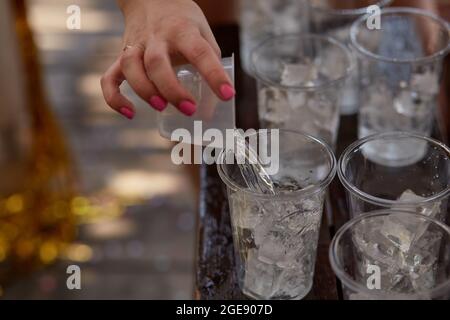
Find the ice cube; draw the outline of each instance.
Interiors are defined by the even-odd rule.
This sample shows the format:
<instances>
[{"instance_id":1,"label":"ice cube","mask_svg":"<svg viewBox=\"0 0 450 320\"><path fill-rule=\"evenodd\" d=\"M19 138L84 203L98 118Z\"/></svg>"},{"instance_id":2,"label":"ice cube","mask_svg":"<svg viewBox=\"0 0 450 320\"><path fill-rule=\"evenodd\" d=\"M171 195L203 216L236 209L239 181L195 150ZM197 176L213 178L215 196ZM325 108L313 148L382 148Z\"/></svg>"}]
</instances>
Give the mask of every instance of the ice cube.
<instances>
[{"instance_id":1,"label":"ice cube","mask_svg":"<svg viewBox=\"0 0 450 320\"><path fill-rule=\"evenodd\" d=\"M308 100L307 95L307 93L293 90L289 90L287 94L290 107L293 110L298 110L305 106Z\"/></svg>"},{"instance_id":2,"label":"ice cube","mask_svg":"<svg viewBox=\"0 0 450 320\"><path fill-rule=\"evenodd\" d=\"M386 218L382 228L382 232L394 245L398 246L401 251L405 253L408 253L413 242L418 240L426 231L429 224L425 221L418 222L420 221L408 219L408 215L394 215ZM425 198L419 196L410 190L405 190L397 201L400 204L392 206L392 210L403 210L405 206L400 203L412 203L425 200ZM418 213L434 219L440 212L440 202L437 202L426 205L416 206L408 209L413 209Z\"/></svg>"},{"instance_id":3,"label":"ice cube","mask_svg":"<svg viewBox=\"0 0 450 320\"><path fill-rule=\"evenodd\" d=\"M258 253L258 259L263 262L269 264L276 264L277 261L281 261L284 257L285 253L283 246L280 240L276 238L273 234L269 234L271 235L266 236L259 248Z\"/></svg>"},{"instance_id":4,"label":"ice cube","mask_svg":"<svg viewBox=\"0 0 450 320\"><path fill-rule=\"evenodd\" d=\"M317 93L303 93L303 95L298 94L298 101L293 101L290 108L295 111L295 117L291 112L291 117L286 121L289 128L297 128L304 132L324 140L332 146L334 142L334 137L337 130L339 118L338 116L339 110L338 104L329 100L325 97ZM296 98L295 93L290 98L290 102Z\"/></svg>"},{"instance_id":5,"label":"ice cube","mask_svg":"<svg viewBox=\"0 0 450 320\"><path fill-rule=\"evenodd\" d=\"M415 218L410 219L410 216L406 215L398 215L386 217L382 229L382 234L403 252L408 253L414 241L417 241L426 231L428 227L428 223L425 221L418 222ZM396 201L400 204L392 206L392 210L400 210L405 208L401 203L412 203L425 200L425 198L419 196L410 190L406 190ZM440 210L440 202L432 203L428 205L423 205L412 208L418 213L433 218L439 214Z\"/></svg>"},{"instance_id":6,"label":"ice cube","mask_svg":"<svg viewBox=\"0 0 450 320\"><path fill-rule=\"evenodd\" d=\"M345 70L344 67L347 63L346 59L347 59L346 55L343 55L341 48L335 47L329 47L320 55L315 59L315 64L319 70L319 78L323 78L324 81L328 81L340 78L344 74Z\"/></svg>"},{"instance_id":7,"label":"ice cube","mask_svg":"<svg viewBox=\"0 0 450 320\"><path fill-rule=\"evenodd\" d=\"M267 87L259 90L258 98L259 96L260 115L262 119L270 123L272 126L277 127L283 124L289 119L290 115L290 105L287 96L285 92L279 89L271 87Z\"/></svg>"},{"instance_id":8,"label":"ice cube","mask_svg":"<svg viewBox=\"0 0 450 320\"><path fill-rule=\"evenodd\" d=\"M414 208L417 213L427 216L431 218L435 218L439 215L440 211L441 202L430 203L425 205L417 206ZM408 203L421 202L425 200L426 198L417 195L411 190L407 190L402 193L402 195L398 198L397 202L402 203ZM402 206L398 206L394 205L392 208L393 210L397 210L402 208Z\"/></svg>"},{"instance_id":9,"label":"ice cube","mask_svg":"<svg viewBox=\"0 0 450 320\"><path fill-rule=\"evenodd\" d=\"M416 222L409 223L406 216L402 219L398 216L394 217L390 217L386 219L384 224L381 230L382 234L404 253L408 252L416 236L416 229L417 225Z\"/></svg>"},{"instance_id":10,"label":"ice cube","mask_svg":"<svg viewBox=\"0 0 450 320\"><path fill-rule=\"evenodd\" d=\"M399 270L402 261L402 257L400 257L390 241L381 233L382 221L372 220L356 227L353 239L356 247L358 249L361 256L362 262L359 266L359 273L364 279L367 274L367 265L380 265L385 269L395 273Z\"/></svg>"},{"instance_id":11,"label":"ice cube","mask_svg":"<svg viewBox=\"0 0 450 320\"><path fill-rule=\"evenodd\" d=\"M278 268L272 264L267 264L259 260L256 250L249 250L248 252L245 270L244 283L244 290L248 290L251 294L255 294L262 298L270 298L273 291L273 287L274 283L278 276L279 272Z\"/></svg>"},{"instance_id":12,"label":"ice cube","mask_svg":"<svg viewBox=\"0 0 450 320\"><path fill-rule=\"evenodd\" d=\"M400 94L394 99L394 107L397 112L402 115L410 117L415 117L423 115L429 111L429 106L428 101L426 101L424 97L421 97L419 93L411 91L406 90L402 90Z\"/></svg>"},{"instance_id":13,"label":"ice cube","mask_svg":"<svg viewBox=\"0 0 450 320\"><path fill-rule=\"evenodd\" d=\"M269 232L264 239L259 247L258 254L258 259L263 262L269 264L280 264L289 263L292 261L294 261L299 249L295 247L289 238L290 236L289 231L280 229L282 230L273 231Z\"/></svg>"},{"instance_id":14,"label":"ice cube","mask_svg":"<svg viewBox=\"0 0 450 320\"><path fill-rule=\"evenodd\" d=\"M301 64L301 63L292 64L288 64L284 63L283 65L283 69L281 77L281 84L285 86L313 86L318 77L318 70L316 66L312 63Z\"/></svg>"},{"instance_id":15,"label":"ice cube","mask_svg":"<svg viewBox=\"0 0 450 320\"><path fill-rule=\"evenodd\" d=\"M312 281L309 275L305 275L300 268L293 267L291 268L286 268L282 269L273 286L272 298L279 299L291 299L298 296L300 293L306 294L309 288Z\"/></svg>"},{"instance_id":16,"label":"ice cube","mask_svg":"<svg viewBox=\"0 0 450 320\"><path fill-rule=\"evenodd\" d=\"M422 74L417 74L413 75L411 82L411 85L414 90L427 95L433 96L438 94L440 89L439 84L439 79L437 74L432 72L433 71L428 71Z\"/></svg>"}]
</instances>

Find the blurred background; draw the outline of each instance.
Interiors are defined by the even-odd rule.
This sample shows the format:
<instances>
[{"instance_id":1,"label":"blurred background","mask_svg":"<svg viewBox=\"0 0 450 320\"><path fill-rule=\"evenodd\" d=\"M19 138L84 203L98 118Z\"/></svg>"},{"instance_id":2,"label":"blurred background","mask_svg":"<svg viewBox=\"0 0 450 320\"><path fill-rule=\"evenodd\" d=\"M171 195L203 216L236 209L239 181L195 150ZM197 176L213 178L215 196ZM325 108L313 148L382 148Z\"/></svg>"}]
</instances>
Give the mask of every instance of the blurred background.
<instances>
[{"instance_id":1,"label":"blurred background","mask_svg":"<svg viewBox=\"0 0 450 320\"><path fill-rule=\"evenodd\" d=\"M91 299L191 299L193 294L195 233L196 183L191 177L196 170L173 165L170 159L171 143L160 137L156 128L155 111L135 98L139 116L131 122L109 109L103 100L99 82L101 75L115 59L122 48L123 20L114 0L34 0L24 1L37 49L37 56L33 53L23 14L22 1L2 0L2 46L16 46L14 53L2 52L2 69L8 71L1 82L3 102L0 108L0 164L2 176L0 211L0 297L10 299L38 298L43 299ZM70 291L66 286L66 267L72 264L80 265L82 273L82 289ZM67 30L67 7L74 4L81 6L82 30ZM41 210L54 212L44 215L48 222L25 221L24 215L35 215ZM26 230L25 240L16 240L19 226ZM43 87L39 85L39 67L35 63L41 63ZM14 40L15 24L19 33L19 44ZM35 234L37 229L47 232L44 236ZM33 123L27 127L25 117Z\"/></svg>"}]
</instances>

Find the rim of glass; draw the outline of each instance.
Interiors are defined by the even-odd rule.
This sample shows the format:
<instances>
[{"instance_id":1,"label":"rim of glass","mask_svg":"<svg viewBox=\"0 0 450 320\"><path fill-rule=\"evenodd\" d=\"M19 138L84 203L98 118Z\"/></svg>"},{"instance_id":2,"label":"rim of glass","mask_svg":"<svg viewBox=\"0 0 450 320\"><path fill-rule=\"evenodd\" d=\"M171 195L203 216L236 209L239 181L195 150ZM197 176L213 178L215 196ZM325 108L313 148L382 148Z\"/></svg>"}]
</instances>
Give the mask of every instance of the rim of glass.
<instances>
[{"instance_id":1,"label":"rim of glass","mask_svg":"<svg viewBox=\"0 0 450 320\"><path fill-rule=\"evenodd\" d=\"M392 0L380 0L375 3L371 4L371 5L353 9L338 9L326 8L318 6L314 6L314 4L310 2L310 7L315 10L329 14L343 16L357 16L364 15L368 13L367 10L370 6L375 5L380 6L378 7L383 8L389 5L394 1Z\"/></svg>"},{"instance_id":2,"label":"rim of glass","mask_svg":"<svg viewBox=\"0 0 450 320\"><path fill-rule=\"evenodd\" d=\"M307 33L288 33L286 34L271 36L252 49L250 56L250 69L252 75L259 81L270 86L287 90L308 91L314 91L329 87L346 79L351 75L355 67L355 57L352 51L343 43L330 36ZM272 41L284 38L311 39L317 40L339 47L347 58L348 62L348 66L341 76L335 79L327 81L317 85L311 86L289 86L278 83L269 79L257 69L254 62L255 58L259 51Z\"/></svg>"},{"instance_id":3,"label":"rim of glass","mask_svg":"<svg viewBox=\"0 0 450 320\"><path fill-rule=\"evenodd\" d=\"M450 227L439 221L426 216L411 212L407 212L398 210L382 210L374 212L363 214L349 221L340 228L336 233L331 242L329 250L329 258L331 266L336 275L342 282L345 286L356 292L362 292L366 293L370 296L375 294L377 296L377 291L371 290L357 282L345 272L345 267L340 262L338 256L338 245L345 233L351 229L354 226L363 220L381 216L406 214L417 218L424 219L438 226L442 229L446 231L450 239ZM450 287L450 278L445 281L434 288L430 290L430 289L419 292L418 295L424 294L432 297L437 296L443 292L447 292L447 288ZM382 295L382 292L378 293Z\"/></svg>"},{"instance_id":4,"label":"rim of glass","mask_svg":"<svg viewBox=\"0 0 450 320\"><path fill-rule=\"evenodd\" d=\"M223 167L228 165L224 163L223 159L228 151L224 148L217 159L217 168L219 175L224 183L233 190L241 192L250 196L264 199L283 198L293 198L307 196L323 191L331 182L335 178L337 167L337 161L332 149L323 141L310 135L298 131L286 129L276 129L282 132L297 135L302 137L317 145L326 153L330 163L330 169L328 173L320 182L321 183L311 185L303 189L283 194L274 194L276 195L258 193L244 188L233 181L226 172ZM261 130L259 130L255 133L245 136L248 137L258 135ZM274 129L268 129L269 132Z\"/></svg>"},{"instance_id":5,"label":"rim of glass","mask_svg":"<svg viewBox=\"0 0 450 320\"><path fill-rule=\"evenodd\" d=\"M347 166L349 157L354 153L356 149L360 149L364 145L369 142L371 142L385 138L412 138L424 141L437 147L447 153L450 160L450 148L443 143L434 139L416 134L407 132L390 132L386 133L381 133L368 136L355 142L345 149L338 162L338 176L341 182L347 190L360 199L371 204L386 207L390 207L394 205L400 208L405 207L418 206L437 201L450 195L450 186L438 193L421 201L409 201L401 202L379 198L362 191L349 181L348 180L345 173Z\"/></svg>"},{"instance_id":6,"label":"rim of glass","mask_svg":"<svg viewBox=\"0 0 450 320\"><path fill-rule=\"evenodd\" d=\"M357 37L360 27L368 18L367 16L363 16L357 19L353 24L350 31L350 37L352 46L360 53L374 60L382 61L392 63L422 63L431 61L446 55L450 49L450 24L437 15L425 10L415 8L403 7L399 7L393 8L384 9L378 14L375 16L380 16L392 14L409 14L418 16L422 16L431 20L440 25L442 29L447 31L449 41L446 46L440 50L424 57L403 59L394 58L390 58L374 53L366 48L358 42Z\"/></svg>"}]
</instances>

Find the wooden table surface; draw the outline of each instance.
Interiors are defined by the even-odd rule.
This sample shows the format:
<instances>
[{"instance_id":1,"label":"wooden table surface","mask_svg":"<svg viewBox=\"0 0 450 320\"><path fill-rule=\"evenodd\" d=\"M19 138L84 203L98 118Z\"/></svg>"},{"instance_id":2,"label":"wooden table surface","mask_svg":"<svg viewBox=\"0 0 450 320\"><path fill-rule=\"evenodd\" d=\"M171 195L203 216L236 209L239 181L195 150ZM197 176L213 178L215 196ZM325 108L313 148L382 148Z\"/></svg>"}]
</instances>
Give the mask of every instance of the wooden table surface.
<instances>
[{"instance_id":1,"label":"wooden table surface","mask_svg":"<svg viewBox=\"0 0 450 320\"><path fill-rule=\"evenodd\" d=\"M217 172L216 166L201 165L200 182L199 217L197 228L197 246L195 299L247 299L240 291L236 276L231 224L226 189ZM326 202L320 234L313 288L305 299L324 300L337 300L342 298L340 286L330 266L328 258L328 251L330 240L338 228L348 220L347 208L344 189L336 177L329 187L329 198ZM255 81L238 68L236 74L237 102L237 127L245 130L251 128L258 128L256 85ZM237 26L226 26L214 29L216 36L225 56L236 54L236 61L239 61L238 30ZM346 116L341 118L336 154L337 158L347 146L357 139L357 116ZM448 126L445 116L448 109L447 105L441 109L440 125ZM448 144L448 136L441 133L434 133L442 140ZM449 78L448 68L449 64L447 58L445 77ZM443 90L443 97L448 95L448 90ZM441 101L449 101L444 97ZM449 132L443 130L439 132Z\"/></svg>"}]
</instances>

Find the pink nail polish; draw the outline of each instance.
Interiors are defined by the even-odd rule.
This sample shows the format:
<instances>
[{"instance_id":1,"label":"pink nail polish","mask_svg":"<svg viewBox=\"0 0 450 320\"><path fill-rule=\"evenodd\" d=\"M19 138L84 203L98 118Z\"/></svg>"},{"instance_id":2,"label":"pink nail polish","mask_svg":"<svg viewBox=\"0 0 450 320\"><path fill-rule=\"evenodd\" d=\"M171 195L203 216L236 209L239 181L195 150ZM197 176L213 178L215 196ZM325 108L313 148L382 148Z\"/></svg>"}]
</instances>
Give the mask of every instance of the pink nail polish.
<instances>
[{"instance_id":1,"label":"pink nail polish","mask_svg":"<svg viewBox=\"0 0 450 320\"><path fill-rule=\"evenodd\" d=\"M127 118L131 120L132 119L133 119L135 114L133 110L128 107L123 107L120 109L120 113Z\"/></svg>"},{"instance_id":2,"label":"pink nail polish","mask_svg":"<svg viewBox=\"0 0 450 320\"><path fill-rule=\"evenodd\" d=\"M159 111L163 111L167 106L167 101L161 97L159 96L152 96L150 100L150 105L154 108Z\"/></svg>"},{"instance_id":3,"label":"pink nail polish","mask_svg":"<svg viewBox=\"0 0 450 320\"><path fill-rule=\"evenodd\" d=\"M195 113L196 109L196 105L193 103L189 101L184 101L179 104L179 110L188 116L192 116Z\"/></svg>"},{"instance_id":4,"label":"pink nail polish","mask_svg":"<svg viewBox=\"0 0 450 320\"><path fill-rule=\"evenodd\" d=\"M220 87L220 91L223 99L228 100L232 99L235 95L235 91L233 87L228 84L224 84Z\"/></svg>"}]
</instances>

